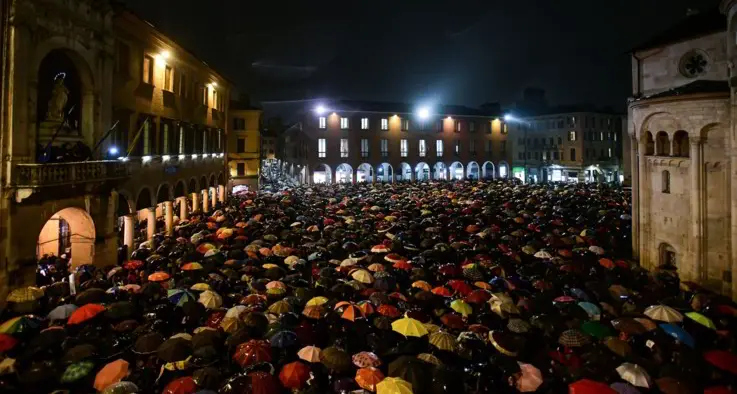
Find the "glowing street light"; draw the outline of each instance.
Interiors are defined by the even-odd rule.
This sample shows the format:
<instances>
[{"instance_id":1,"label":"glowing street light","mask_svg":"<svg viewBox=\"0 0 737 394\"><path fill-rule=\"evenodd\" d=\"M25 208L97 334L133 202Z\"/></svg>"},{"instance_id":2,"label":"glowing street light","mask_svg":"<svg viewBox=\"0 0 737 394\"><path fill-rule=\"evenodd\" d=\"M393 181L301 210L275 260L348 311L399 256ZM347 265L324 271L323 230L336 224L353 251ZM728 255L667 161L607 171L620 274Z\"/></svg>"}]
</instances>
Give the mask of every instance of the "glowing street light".
<instances>
[{"instance_id":1,"label":"glowing street light","mask_svg":"<svg viewBox=\"0 0 737 394\"><path fill-rule=\"evenodd\" d=\"M161 57L164 59L168 59L170 56L170 52L165 50L161 53Z\"/></svg>"},{"instance_id":2,"label":"glowing street light","mask_svg":"<svg viewBox=\"0 0 737 394\"><path fill-rule=\"evenodd\" d=\"M110 148L109 146L108 153L112 156L117 155L119 151L117 147L113 146L111 146Z\"/></svg>"},{"instance_id":3,"label":"glowing street light","mask_svg":"<svg viewBox=\"0 0 737 394\"><path fill-rule=\"evenodd\" d=\"M516 120L516 119L513 115L509 114L505 114L504 116L504 120L507 122L511 122Z\"/></svg>"},{"instance_id":4,"label":"glowing street light","mask_svg":"<svg viewBox=\"0 0 737 394\"><path fill-rule=\"evenodd\" d=\"M314 110L316 114L321 115L325 114L327 112L327 108L323 105L317 105Z\"/></svg>"},{"instance_id":5,"label":"glowing street light","mask_svg":"<svg viewBox=\"0 0 737 394\"><path fill-rule=\"evenodd\" d=\"M420 107L417 113L417 114L419 118L423 120L427 120L430 116L430 112L429 108L425 107Z\"/></svg>"}]
</instances>

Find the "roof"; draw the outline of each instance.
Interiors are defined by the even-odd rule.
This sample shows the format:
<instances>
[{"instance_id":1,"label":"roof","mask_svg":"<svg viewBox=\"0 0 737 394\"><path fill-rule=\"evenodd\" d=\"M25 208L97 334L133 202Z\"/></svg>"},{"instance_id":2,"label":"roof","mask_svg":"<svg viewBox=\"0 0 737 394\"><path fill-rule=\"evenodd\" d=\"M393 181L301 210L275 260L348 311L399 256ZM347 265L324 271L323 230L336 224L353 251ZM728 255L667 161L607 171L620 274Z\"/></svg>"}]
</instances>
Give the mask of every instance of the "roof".
<instances>
[{"instance_id":1,"label":"roof","mask_svg":"<svg viewBox=\"0 0 737 394\"><path fill-rule=\"evenodd\" d=\"M341 100L330 104L330 110L336 111L359 112L392 113L414 113L418 108L414 105L404 103L371 101L351 100ZM433 107L432 112L443 115L478 117L497 117L502 115L498 113L491 113L478 109L456 105L443 105Z\"/></svg>"},{"instance_id":2,"label":"roof","mask_svg":"<svg viewBox=\"0 0 737 394\"><path fill-rule=\"evenodd\" d=\"M718 9L712 9L712 10L688 16L679 22L630 51L633 52L660 47L719 32L725 32L727 29L727 18L720 13Z\"/></svg>"},{"instance_id":3,"label":"roof","mask_svg":"<svg viewBox=\"0 0 737 394\"><path fill-rule=\"evenodd\" d=\"M709 80L699 80L665 91L635 99L635 101L641 100L661 98L674 97L694 94L713 93L729 93L730 91L729 85L727 81Z\"/></svg>"},{"instance_id":4,"label":"roof","mask_svg":"<svg viewBox=\"0 0 737 394\"><path fill-rule=\"evenodd\" d=\"M560 115L571 114L578 114L582 113L611 115L624 116L625 114L608 107L604 108L600 108L593 105L588 105L584 104L582 105L564 105L546 108L541 110L531 111L520 110L519 116L523 118L540 117Z\"/></svg>"}]
</instances>

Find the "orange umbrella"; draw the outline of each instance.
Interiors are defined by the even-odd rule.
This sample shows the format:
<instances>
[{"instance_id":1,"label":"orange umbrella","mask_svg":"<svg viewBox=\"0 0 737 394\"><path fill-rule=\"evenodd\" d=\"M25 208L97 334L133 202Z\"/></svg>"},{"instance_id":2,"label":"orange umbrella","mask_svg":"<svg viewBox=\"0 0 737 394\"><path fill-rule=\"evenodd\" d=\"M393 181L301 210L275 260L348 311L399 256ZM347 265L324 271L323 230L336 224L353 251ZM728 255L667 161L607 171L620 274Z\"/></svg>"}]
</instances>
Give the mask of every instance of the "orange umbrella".
<instances>
[{"instance_id":1,"label":"orange umbrella","mask_svg":"<svg viewBox=\"0 0 737 394\"><path fill-rule=\"evenodd\" d=\"M606 258L603 258L599 259L599 264L604 267L608 269L613 269L615 266L614 262L610 259Z\"/></svg>"},{"instance_id":2,"label":"orange umbrella","mask_svg":"<svg viewBox=\"0 0 737 394\"><path fill-rule=\"evenodd\" d=\"M129 363L121 358L104 366L96 375L94 383L94 388L99 391L102 391L109 386L120 381L128 375L129 369Z\"/></svg>"},{"instance_id":3,"label":"orange umbrella","mask_svg":"<svg viewBox=\"0 0 737 394\"><path fill-rule=\"evenodd\" d=\"M161 271L157 272L154 272L148 276L148 280L154 282L159 282L168 280L171 277L168 273Z\"/></svg>"},{"instance_id":4,"label":"orange umbrella","mask_svg":"<svg viewBox=\"0 0 737 394\"><path fill-rule=\"evenodd\" d=\"M299 350L297 354L300 359L313 363L319 363L320 359L321 349L314 346L307 346Z\"/></svg>"},{"instance_id":5,"label":"orange umbrella","mask_svg":"<svg viewBox=\"0 0 737 394\"><path fill-rule=\"evenodd\" d=\"M348 305L344 310L341 316L341 318L354 322L356 318L361 318L365 317L361 311L360 309L353 305Z\"/></svg>"},{"instance_id":6,"label":"orange umbrella","mask_svg":"<svg viewBox=\"0 0 737 394\"><path fill-rule=\"evenodd\" d=\"M426 291L431 291L432 289L431 285L427 282L426 281L418 280L418 281L413 282L411 286L414 288L419 288Z\"/></svg>"},{"instance_id":7,"label":"orange umbrella","mask_svg":"<svg viewBox=\"0 0 737 394\"><path fill-rule=\"evenodd\" d=\"M432 289L432 293L438 295L445 297L449 297L453 294L451 292L448 288L441 286Z\"/></svg>"},{"instance_id":8,"label":"orange umbrella","mask_svg":"<svg viewBox=\"0 0 737 394\"><path fill-rule=\"evenodd\" d=\"M358 308L360 309L364 316L367 316L372 314L375 313L375 309L373 305L369 302L365 301L363 302L358 303Z\"/></svg>"},{"instance_id":9,"label":"orange umbrella","mask_svg":"<svg viewBox=\"0 0 737 394\"><path fill-rule=\"evenodd\" d=\"M340 301L334 306L334 310L338 310L340 308L347 306L352 305L350 302L346 301Z\"/></svg>"},{"instance_id":10,"label":"orange umbrella","mask_svg":"<svg viewBox=\"0 0 737 394\"><path fill-rule=\"evenodd\" d=\"M386 316L394 318L399 317L401 314L397 308L395 306L387 304L382 304L378 309L378 313L384 316Z\"/></svg>"},{"instance_id":11,"label":"orange umbrella","mask_svg":"<svg viewBox=\"0 0 737 394\"><path fill-rule=\"evenodd\" d=\"M297 361L284 365L279 375L279 378L283 386L290 389L298 390L304 387L307 381L310 377L310 368L302 362Z\"/></svg>"},{"instance_id":12,"label":"orange umbrella","mask_svg":"<svg viewBox=\"0 0 737 394\"><path fill-rule=\"evenodd\" d=\"M79 308L74 311L69 317L67 324L77 324L82 323L93 318L106 309L104 306L97 304L86 304Z\"/></svg>"},{"instance_id":13,"label":"orange umbrella","mask_svg":"<svg viewBox=\"0 0 737 394\"><path fill-rule=\"evenodd\" d=\"M372 367L362 368L357 371L355 378L355 380L362 389L374 392L376 391L376 385L380 382L385 378L381 371L376 368Z\"/></svg>"},{"instance_id":14,"label":"orange umbrella","mask_svg":"<svg viewBox=\"0 0 737 394\"><path fill-rule=\"evenodd\" d=\"M311 305L306 307L305 307L302 313L304 316L313 319L321 319L325 313L325 309L320 305Z\"/></svg>"}]
</instances>

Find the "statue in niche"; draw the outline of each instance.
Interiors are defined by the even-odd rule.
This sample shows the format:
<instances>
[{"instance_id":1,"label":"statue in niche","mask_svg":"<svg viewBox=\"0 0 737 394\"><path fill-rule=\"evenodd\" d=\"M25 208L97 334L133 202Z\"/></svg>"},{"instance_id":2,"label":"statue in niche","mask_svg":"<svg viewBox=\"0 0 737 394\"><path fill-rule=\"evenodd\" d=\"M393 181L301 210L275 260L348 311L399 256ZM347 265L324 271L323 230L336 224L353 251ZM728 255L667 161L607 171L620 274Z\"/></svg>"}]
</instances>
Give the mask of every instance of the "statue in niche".
<instances>
[{"instance_id":1,"label":"statue in niche","mask_svg":"<svg viewBox=\"0 0 737 394\"><path fill-rule=\"evenodd\" d=\"M51 97L48 103L48 108L46 116L46 120L60 122L64 120L64 112L68 99L69 91L64 84L64 73L57 75L54 81L54 87L52 88Z\"/></svg>"}]
</instances>

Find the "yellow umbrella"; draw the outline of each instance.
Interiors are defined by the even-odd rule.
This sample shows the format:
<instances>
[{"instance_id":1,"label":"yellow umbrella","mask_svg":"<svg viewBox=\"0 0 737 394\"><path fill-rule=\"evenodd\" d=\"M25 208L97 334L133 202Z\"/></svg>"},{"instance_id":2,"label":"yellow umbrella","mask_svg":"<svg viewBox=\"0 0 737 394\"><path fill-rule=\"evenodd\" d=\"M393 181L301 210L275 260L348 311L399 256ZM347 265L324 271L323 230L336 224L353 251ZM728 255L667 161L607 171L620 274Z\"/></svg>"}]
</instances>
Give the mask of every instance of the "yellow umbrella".
<instances>
[{"instance_id":1,"label":"yellow umbrella","mask_svg":"<svg viewBox=\"0 0 737 394\"><path fill-rule=\"evenodd\" d=\"M432 286L427 282L425 281L420 280L413 282L411 286L414 288L418 288L423 290L426 291L430 291L432 290Z\"/></svg>"},{"instance_id":2,"label":"yellow umbrella","mask_svg":"<svg viewBox=\"0 0 737 394\"><path fill-rule=\"evenodd\" d=\"M515 304L511 303L504 303L492 300L491 305L491 310L498 315L503 318L507 318L507 315L514 314L519 314L519 310Z\"/></svg>"},{"instance_id":3,"label":"yellow umbrella","mask_svg":"<svg viewBox=\"0 0 737 394\"><path fill-rule=\"evenodd\" d=\"M387 377L376 385L376 390L377 394L413 394L412 387L410 383L402 379L398 378L391 377Z\"/></svg>"},{"instance_id":4,"label":"yellow umbrella","mask_svg":"<svg viewBox=\"0 0 737 394\"><path fill-rule=\"evenodd\" d=\"M307 346L298 351L298 357L303 360L312 363L319 363L320 359L321 349L314 346Z\"/></svg>"},{"instance_id":5,"label":"yellow umbrella","mask_svg":"<svg viewBox=\"0 0 737 394\"><path fill-rule=\"evenodd\" d=\"M275 314L280 314L284 313L292 311L291 310L291 306L287 301L281 300L272 304L268 307L268 311Z\"/></svg>"},{"instance_id":6,"label":"yellow umbrella","mask_svg":"<svg viewBox=\"0 0 737 394\"><path fill-rule=\"evenodd\" d=\"M209 284L205 283L196 283L190 287L190 290L199 291L211 290L211 288Z\"/></svg>"},{"instance_id":7,"label":"yellow umbrella","mask_svg":"<svg viewBox=\"0 0 737 394\"><path fill-rule=\"evenodd\" d=\"M373 276L367 271L362 269L354 271L351 275L351 277L355 280L361 283L367 284L371 284L375 281L374 280Z\"/></svg>"},{"instance_id":8,"label":"yellow umbrella","mask_svg":"<svg viewBox=\"0 0 737 394\"><path fill-rule=\"evenodd\" d=\"M712 329L716 330L716 326L715 325L711 319L699 313L695 312L686 312L685 316L706 327Z\"/></svg>"},{"instance_id":9,"label":"yellow umbrella","mask_svg":"<svg viewBox=\"0 0 737 394\"><path fill-rule=\"evenodd\" d=\"M44 291L38 287L28 286L30 287L19 288L14 290L10 292L6 299L8 303L9 302L19 303L33 301L40 299L44 295Z\"/></svg>"},{"instance_id":10,"label":"yellow umbrella","mask_svg":"<svg viewBox=\"0 0 737 394\"><path fill-rule=\"evenodd\" d=\"M397 332L405 336L421 337L428 334L427 328L418 320L406 317L393 321L392 326L393 331Z\"/></svg>"},{"instance_id":11,"label":"yellow umbrella","mask_svg":"<svg viewBox=\"0 0 737 394\"><path fill-rule=\"evenodd\" d=\"M423 361L427 362L436 366L438 366L442 365L442 363L440 359L433 355L428 353L422 353L417 356L417 358Z\"/></svg>"},{"instance_id":12,"label":"yellow umbrella","mask_svg":"<svg viewBox=\"0 0 737 394\"><path fill-rule=\"evenodd\" d=\"M318 296L309 300L306 304L306 306L317 306L322 305L328 302L328 298L323 296Z\"/></svg>"},{"instance_id":13,"label":"yellow umbrella","mask_svg":"<svg viewBox=\"0 0 737 394\"><path fill-rule=\"evenodd\" d=\"M210 290L206 290L200 294L198 301L202 304L209 309L216 309L222 306L223 301L221 296L215 292Z\"/></svg>"},{"instance_id":14,"label":"yellow umbrella","mask_svg":"<svg viewBox=\"0 0 737 394\"><path fill-rule=\"evenodd\" d=\"M430 323L424 323L425 328L427 329L429 333L432 333L437 332L441 330L440 326Z\"/></svg>"},{"instance_id":15,"label":"yellow umbrella","mask_svg":"<svg viewBox=\"0 0 737 394\"><path fill-rule=\"evenodd\" d=\"M454 352L457 348L456 338L452 335L444 331L439 331L434 333L430 334L429 339L430 344L441 350L450 351Z\"/></svg>"},{"instance_id":16,"label":"yellow umbrella","mask_svg":"<svg viewBox=\"0 0 737 394\"><path fill-rule=\"evenodd\" d=\"M222 320L220 326L226 333L230 334L234 333L240 329L245 327L245 323L238 318L232 317L227 317Z\"/></svg>"},{"instance_id":17,"label":"yellow umbrella","mask_svg":"<svg viewBox=\"0 0 737 394\"><path fill-rule=\"evenodd\" d=\"M473 313L473 310L471 306L464 301L460 299L458 299L451 302L451 308L458 313L459 313L465 317Z\"/></svg>"}]
</instances>

